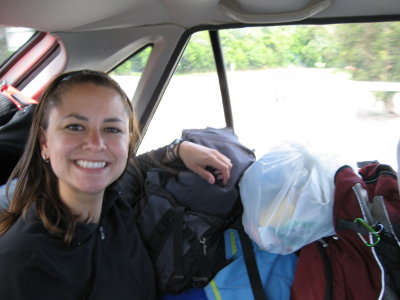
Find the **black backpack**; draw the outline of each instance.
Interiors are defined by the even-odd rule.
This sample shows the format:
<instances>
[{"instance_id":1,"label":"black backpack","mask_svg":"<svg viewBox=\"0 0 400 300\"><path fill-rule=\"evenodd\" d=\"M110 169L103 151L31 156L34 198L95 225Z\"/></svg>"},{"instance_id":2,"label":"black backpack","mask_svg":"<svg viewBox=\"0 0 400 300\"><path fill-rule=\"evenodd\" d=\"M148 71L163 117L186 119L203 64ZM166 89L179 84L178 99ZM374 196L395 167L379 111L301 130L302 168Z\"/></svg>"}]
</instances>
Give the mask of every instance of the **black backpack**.
<instances>
[{"instance_id":1,"label":"black backpack","mask_svg":"<svg viewBox=\"0 0 400 300\"><path fill-rule=\"evenodd\" d=\"M252 242L244 230L241 219L242 213L242 207L237 190L227 190L217 185L210 185L195 174L185 171L176 176L163 170L153 169L148 172L148 180L146 184L147 195L140 204L144 204L138 221L139 227L150 255L154 262L156 270L158 289L160 293L178 293L185 289L202 287L208 284L217 272L231 262L225 256L224 232L229 228L236 229L239 234L245 263L253 294L254 300L265 300L266 298L253 250Z\"/></svg>"},{"instance_id":2,"label":"black backpack","mask_svg":"<svg viewBox=\"0 0 400 300\"><path fill-rule=\"evenodd\" d=\"M234 167L232 171L230 182L225 186L210 184L196 174L188 170L175 173L162 169L152 169L148 171L145 187L145 194L137 205L138 219L138 226L145 244L154 263L156 272L159 293L178 293L185 289L206 286L218 271L231 261L225 260L224 237L224 231L230 227L236 221L241 219L242 209L239 190L237 184L243 172L255 159L254 153L239 143L238 139L231 129L227 128L219 129L207 128L203 130L194 130L184 131L183 138L217 149L231 159Z\"/></svg>"},{"instance_id":3,"label":"black backpack","mask_svg":"<svg viewBox=\"0 0 400 300\"><path fill-rule=\"evenodd\" d=\"M227 190L217 185L211 185L197 175L189 171L184 171L175 176L167 171L160 169L152 169L147 173L146 194L138 206L138 226L145 244L155 265L157 278L158 290L162 293L178 293L187 288L205 286L219 270L229 263L225 258L223 232L242 214L242 209L238 191L234 189Z\"/></svg>"}]
</instances>

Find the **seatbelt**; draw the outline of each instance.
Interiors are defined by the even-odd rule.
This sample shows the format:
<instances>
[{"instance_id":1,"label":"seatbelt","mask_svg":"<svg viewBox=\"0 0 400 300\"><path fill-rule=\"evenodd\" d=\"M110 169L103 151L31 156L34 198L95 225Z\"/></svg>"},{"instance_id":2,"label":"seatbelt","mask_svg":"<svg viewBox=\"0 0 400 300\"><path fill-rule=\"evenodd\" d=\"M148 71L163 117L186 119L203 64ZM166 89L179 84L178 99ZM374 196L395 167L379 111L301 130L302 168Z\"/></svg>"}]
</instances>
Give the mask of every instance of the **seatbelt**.
<instances>
[{"instance_id":1,"label":"seatbelt","mask_svg":"<svg viewBox=\"0 0 400 300\"><path fill-rule=\"evenodd\" d=\"M6 96L9 100L13 102L18 109L20 110L24 107L30 104L38 104L38 101L25 95L20 91L11 85L7 84L4 84L4 80L0 85L0 90L2 94Z\"/></svg>"}]
</instances>

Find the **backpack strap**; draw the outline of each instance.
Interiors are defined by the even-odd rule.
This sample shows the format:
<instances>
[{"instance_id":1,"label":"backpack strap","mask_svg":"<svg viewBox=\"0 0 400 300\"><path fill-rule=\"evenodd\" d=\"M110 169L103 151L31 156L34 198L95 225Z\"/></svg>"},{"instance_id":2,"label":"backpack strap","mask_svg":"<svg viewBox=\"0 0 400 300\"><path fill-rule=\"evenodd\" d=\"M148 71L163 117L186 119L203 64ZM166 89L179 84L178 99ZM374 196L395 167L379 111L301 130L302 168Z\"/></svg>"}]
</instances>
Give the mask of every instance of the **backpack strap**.
<instances>
[{"instance_id":1,"label":"backpack strap","mask_svg":"<svg viewBox=\"0 0 400 300\"><path fill-rule=\"evenodd\" d=\"M243 229L239 229L238 231L242 247L244 260L246 265L248 275L253 292L254 300L266 300L266 296L263 287L259 272L254 254L254 251L252 243L250 239Z\"/></svg>"},{"instance_id":2,"label":"backpack strap","mask_svg":"<svg viewBox=\"0 0 400 300\"><path fill-rule=\"evenodd\" d=\"M377 253L381 262L382 262L385 269L385 296L388 299L396 299L400 294L400 243L394 227L391 222L382 196L375 196L371 208L371 215L383 225L383 230L380 235L381 237L381 243L376 248Z\"/></svg>"},{"instance_id":3,"label":"backpack strap","mask_svg":"<svg viewBox=\"0 0 400 300\"><path fill-rule=\"evenodd\" d=\"M324 239L320 239L320 240L314 242L317 244L318 251L321 257L324 267L326 283L325 295L324 299L327 300L332 300L333 298L333 274L331 264L328 256L326 252L326 247L327 249L328 245Z\"/></svg>"},{"instance_id":4,"label":"backpack strap","mask_svg":"<svg viewBox=\"0 0 400 300\"><path fill-rule=\"evenodd\" d=\"M232 228L237 230L242 248L242 253L246 267L247 272L252 290L254 298L254 300L267 300L261 279L256 260L254 253L254 250L252 241L249 237L245 231L242 222L241 215L236 218L231 227Z\"/></svg>"},{"instance_id":5,"label":"backpack strap","mask_svg":"<svg viewBox=\"0 0 400 300\"><path fill-rule=\"evenodd\" d=\"M144 241L146 245L155 257L158 257L161 250L167 239L174 227L173 225L175 221L175 209L171 208L163 214L163 215L160 219L157 224L153 229L151 233L148 238Z\"/></svg>"},{"instance_id":6,"label":"backpack strap","mask_svg":"<svg viewBox=\"0 0 400 300\"><path fill-rule=\"evenodd\" d=\"M397 243L400 246L399 238L395 231L394 227L391 222L385 205L383 196L375 196L372 203L370 211L372 216L375 220L378 220L380 224L382 224L385 231L390 232Z\"/></svg>"},{"instance_id":7,"label":"backpack strap","mask_svg":"<svg viewBox=\"0 0 400 300\"><path fill-rule=\"evenodd\" d=\"M351 230L360 234L365 235L369 233L368 229L360 223L352 221L348 221L343 219L338 219L337 226L336 225L337 230Z\"/></svg>"},{"instance_id":8,"label":"backpack strap","mask_svg":"<svg viewBox=\"0 0 400 300\"><path fill-rule=\"evenodd\" d=\"M399 237L396 231L397 224L393 225L388 209L391 209L392 217L398 215L400 208L398 201L397 179L396 174L392 168L388 165L376 163L368 165L358 171L361 175L372 198L372 201L365 201L368 205L366 211L367 218L366 220L377 232L379 236L380 242L374 245L375 252L384 270L383 274L384 278L383 294L385 299L397 299L400 294L400 246Z\"/></svg>"},{"instance_id":9,"label":"backpack strap","mask_svg":"<svg viewBox=\"0 0 400 300\"><path fill-rule=\"evenodd\" d=\"M183 223L184 207L179 205L176 209L175 220L174 224L172 228L173 232L173 241L174 245L173 250L174 270L175 270L173 277L177 280L183 280L184 276L183 255L184 251L183 246L184 237L183 239Z\"/></svg>"}]
</instances>

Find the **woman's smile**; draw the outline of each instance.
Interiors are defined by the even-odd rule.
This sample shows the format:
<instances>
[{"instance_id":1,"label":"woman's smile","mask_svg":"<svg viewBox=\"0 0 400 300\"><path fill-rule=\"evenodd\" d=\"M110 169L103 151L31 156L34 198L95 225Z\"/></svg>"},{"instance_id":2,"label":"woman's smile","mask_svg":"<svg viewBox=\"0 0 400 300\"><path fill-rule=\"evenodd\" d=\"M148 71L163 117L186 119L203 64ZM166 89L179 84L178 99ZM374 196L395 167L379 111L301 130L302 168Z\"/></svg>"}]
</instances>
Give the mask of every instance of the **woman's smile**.
<instances>
[{"instance_id":1,"label":"woman's smile","mask_svg":"<svg viewBox=\"0 0 400 300\"><path fill-rule=\"evenodd\" d=\"M107 162L103 161L93 161L81 160L77 160L75 161L78 166L85 169L101 169L107 166Z\"/></svg>"}]
</instances>

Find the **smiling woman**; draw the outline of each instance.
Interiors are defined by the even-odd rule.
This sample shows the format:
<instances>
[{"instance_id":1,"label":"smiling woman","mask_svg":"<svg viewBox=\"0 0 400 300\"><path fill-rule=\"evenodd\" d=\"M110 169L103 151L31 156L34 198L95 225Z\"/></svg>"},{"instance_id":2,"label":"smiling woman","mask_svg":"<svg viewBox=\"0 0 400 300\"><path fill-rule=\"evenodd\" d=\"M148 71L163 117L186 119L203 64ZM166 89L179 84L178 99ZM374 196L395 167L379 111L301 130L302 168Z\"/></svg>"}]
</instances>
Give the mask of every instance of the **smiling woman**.
<instances>
[{"instance_id":1,"label":"smiling woman","mask_svg":"<svg viewBox=\"0 0 400 300\"><path fill-rule=\"evenodd\" d=\"M133 218L126 218L132 210L120 212L118 219L110 216L118 212L116 208L122 201L114 189L105 189L120 177L126 166L129 153L130 138L136 139L133 129L134 115L130 102L116 83L104 73L89 71L78 71L57 78L44 94L36 110L26 151L14 172L14 176L19 178L9 210L0 216L1 248L8 252L0 256L0 270L7 270L8 275L0 273L4 283L0 289L0 298L15 299L53 299L62 295L63 299L109 299L97 286L104 284L92 270L91 263L81 263L93 248L97 254L94 263L103 266L104 270L117 270L118 275L112 281L121 295L121 299L133 298L137 294L142 300L155 298L153 273L151 264L137 232L132 225ZM124 251L114 254L108 247L109 239L115 246L129 240ZM140 275L145 277L144 281L131 282ZM118 234L108 236L109 232L115 230ZM29 285L21 289L22 282ZM131 230L122 230L126 226ZM31 253L26 257L23 253ZM58 270L64 270L61 275Z\"/></svg>"},{"instance_id":2,"label":"smiling woman","mask_svg":"<svg viewBox=\"0 0 400 300\"><path fill-rule=\"evenodd\" d=\"M135 115L129 100L118 84L105 73L85 70L61 75L48 87L36 109L26 150L11 176L17 180L13 198L7 211L0 214L0 299L127 299L156 299L156 292L153 266L142 242L136 226L133 205L136 196L141 193L144 173L152 167L163 167L162 163L172 159L165 155L167 146L137 158L132 157L132 148L138 136ZM204 169L206 165L215 167L225 183L229 177L231 164L223 154L216 159L215 150L185 141L181 143L179 153L183 163L207 179L213 175ZM125 177L124 186L132 192L123 196L122 183L118 180L127 168L129 156L132 172Z\"/></svg>"}]
</instances>

